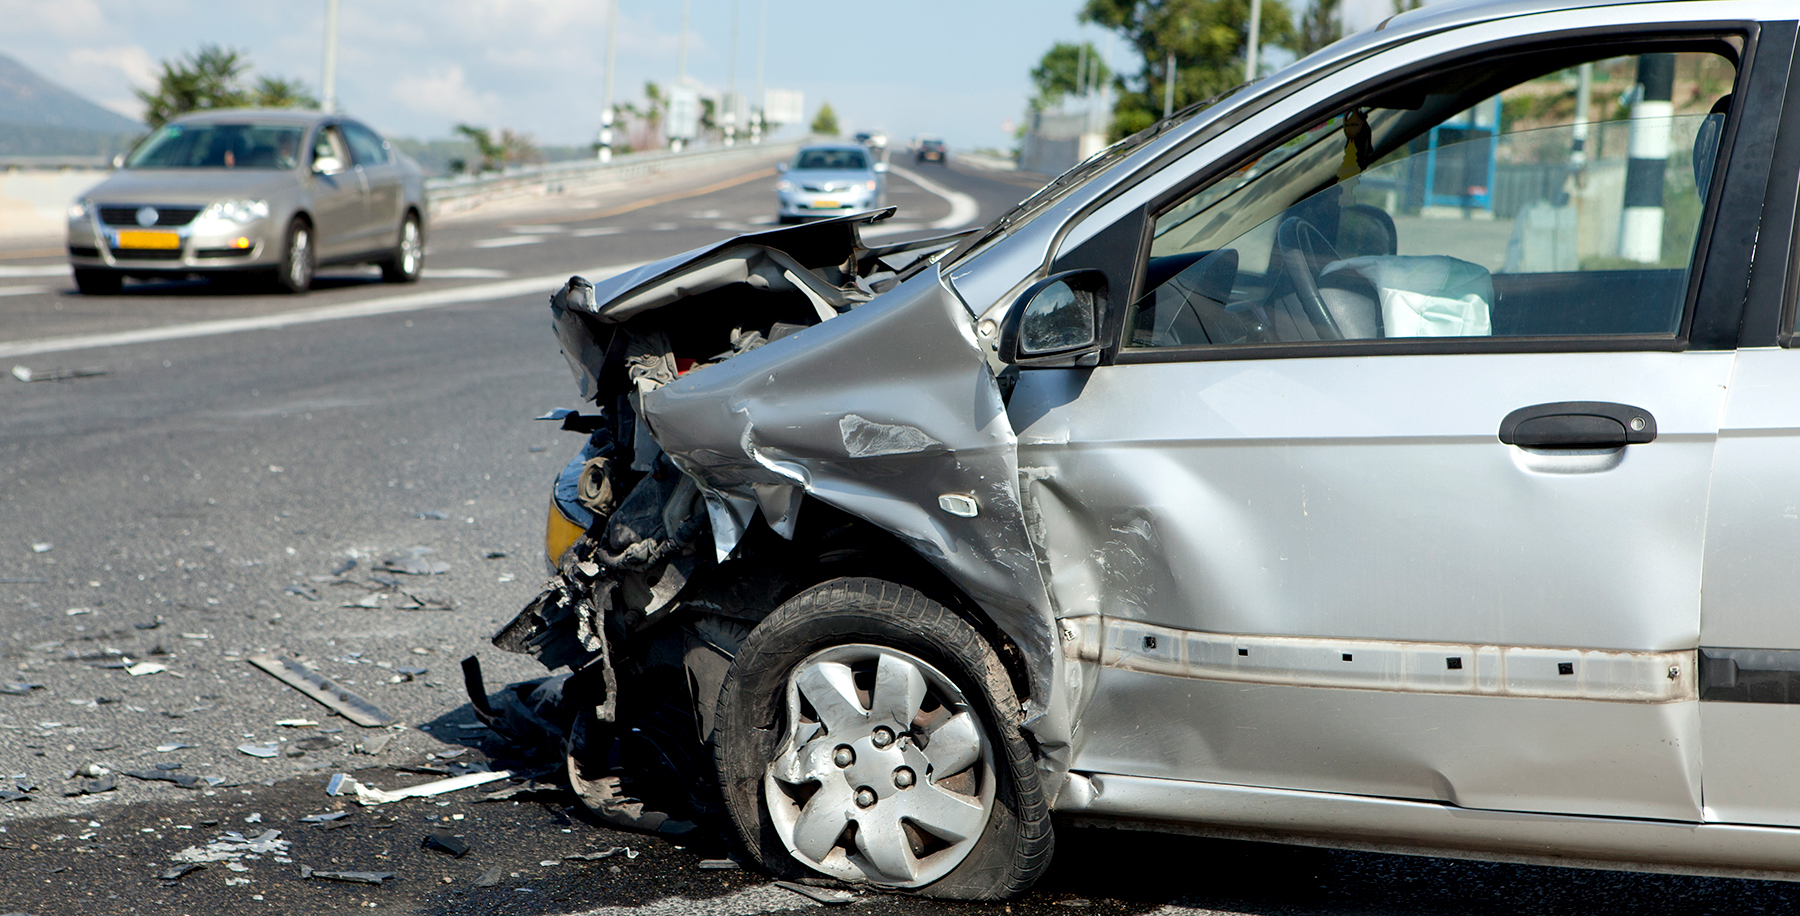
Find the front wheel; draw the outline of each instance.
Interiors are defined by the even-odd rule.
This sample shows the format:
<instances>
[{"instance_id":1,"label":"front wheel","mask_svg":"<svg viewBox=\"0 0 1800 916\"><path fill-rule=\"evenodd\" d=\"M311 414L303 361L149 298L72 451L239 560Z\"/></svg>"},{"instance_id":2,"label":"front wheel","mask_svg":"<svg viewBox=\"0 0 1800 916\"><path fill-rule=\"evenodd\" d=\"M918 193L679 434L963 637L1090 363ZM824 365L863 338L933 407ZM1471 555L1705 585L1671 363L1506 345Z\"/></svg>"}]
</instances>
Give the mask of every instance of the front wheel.
<instances>
[{"instance_id":1,"label":"front wheel","mask_svg":"<svg viewBox=\"0 0 1800 916\"><path fill-rule=\"evenodd\" d=\"M402 224L396 249L391 256L380 264L383 281L390 283L415 283L421 276L424 248L423 237L419 217L415 214L409 213Z\"/></svg>"},{"instance_id":2,"label":"front wheel","mask_svg":"<svg viewBox=\"0 0 1800 916\"><path fill-rule=\"evenodd\" d=\"M719 699L715 755L727 807L748 851L765 869L788 877L822 876L952 899L1001 899L1026 890L1049 863L1054 840L1033 757L1017 726L1019 705L1006 672L988 643L967 622L913 589L874 579L842 579L802 592L757 626L736 656Z\"/></svg>"},{"instance_id":3,"label":"front wheel","mask_svg":"<svg viewBox=\"0 0 1800 916\"><path fill-rule=\"evenodd\" d=\"M275 274L275 283L279 290L293 294L302 294L308 291L313 281L316 267L316 256L312 227L305 219L296 217L290 224L286 234L283 259Z\"/></svg>"}]
</instances>

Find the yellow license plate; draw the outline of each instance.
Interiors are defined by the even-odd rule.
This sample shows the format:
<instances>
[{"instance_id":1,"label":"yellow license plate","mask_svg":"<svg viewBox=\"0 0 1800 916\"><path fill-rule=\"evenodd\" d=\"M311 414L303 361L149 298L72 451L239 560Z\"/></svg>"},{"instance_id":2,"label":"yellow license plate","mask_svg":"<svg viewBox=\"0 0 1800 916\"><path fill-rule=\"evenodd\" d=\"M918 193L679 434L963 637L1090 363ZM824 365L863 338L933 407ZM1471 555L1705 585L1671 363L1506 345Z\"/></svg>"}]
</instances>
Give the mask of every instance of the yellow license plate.
<instances>
[{"instance_id":1,"label":"yellow license plate","mask_svg":"<svg viewBox=\"0 0 1800 916\"><path fill-rule=\"evenodd\" d=\"M121 231L118 235L118 247L128 249L178 249L182 246L179 234L168 232L138 231Z\"/></svg>"},{"instance_id":2,"label":"yellow license plate","mask_svg":"<svg viewBox=\"0 0 1800 916\"><path fill-rule=\"evenodd\" d=\"M815 200L812 206L816 209L835 209L840 207L839 201L831 200Z\"/></svg>"}]
</instances>

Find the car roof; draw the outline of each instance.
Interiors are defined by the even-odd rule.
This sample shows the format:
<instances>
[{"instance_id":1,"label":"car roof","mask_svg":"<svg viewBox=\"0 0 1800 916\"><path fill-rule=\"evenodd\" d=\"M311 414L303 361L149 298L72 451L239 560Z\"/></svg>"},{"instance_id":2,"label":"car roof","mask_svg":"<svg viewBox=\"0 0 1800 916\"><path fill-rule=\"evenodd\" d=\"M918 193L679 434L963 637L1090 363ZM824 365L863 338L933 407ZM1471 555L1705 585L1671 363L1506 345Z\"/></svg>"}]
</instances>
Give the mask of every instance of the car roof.
<instances>
[{"instance_id":1,"label":"car roof","mask_svg":"<svg viewBox=\"0 0 1800 916\"><path fill-rule=\"evenodd\" d=\"M309 125L338 116L314 110L298 109L272 109L237 108L208 110L201 112L192 112L172 120L172 123L193 124L203 123L240 122L247 120L292 123L298 125Z\"/></svg>"},{"instance_id":2,"label":"car roof","mask_svg":"<svg viewBox=\"0 0 1800 916\"><path fill-rule=\"evenodd\" d=\"M802 147L798 152L804 152L816 150L841 150L862 152L866 152L865 148L861 145L849 143L834 143L830 144L818 144Z\"/></svg>"}]
</instances>

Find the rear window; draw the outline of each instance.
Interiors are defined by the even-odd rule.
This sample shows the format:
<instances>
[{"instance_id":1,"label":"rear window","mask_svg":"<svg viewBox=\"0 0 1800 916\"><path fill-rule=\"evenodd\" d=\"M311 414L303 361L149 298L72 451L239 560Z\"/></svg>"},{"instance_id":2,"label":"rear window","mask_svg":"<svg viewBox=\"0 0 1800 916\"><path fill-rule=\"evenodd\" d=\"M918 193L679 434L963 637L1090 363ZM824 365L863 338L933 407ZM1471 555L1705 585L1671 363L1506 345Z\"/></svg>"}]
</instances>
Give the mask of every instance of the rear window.
<instances>
[{"instance_id":1,"label":"rear window","mask_svg":"<svg viewBox=\"0 0 1800 916\"><path fill-rule=\"evenodd\" d=\"M868 170L868 161L864 153L858 150L840 149L810 149L801 151L796 158L794 168L804 170Z\"/></svg>"},{"instance_id":2,"label":"rear window","mask_svg":"<svg viewBox=\"0 0 1800 916\"><path fill-rule=\"evenodd\" d=\"M163 127L132 153L126 165L130 168L207 168L290 169L295 167L304 129L298 124L215 123L194 125L170 124Z\"/></svg>"}]
</instances>

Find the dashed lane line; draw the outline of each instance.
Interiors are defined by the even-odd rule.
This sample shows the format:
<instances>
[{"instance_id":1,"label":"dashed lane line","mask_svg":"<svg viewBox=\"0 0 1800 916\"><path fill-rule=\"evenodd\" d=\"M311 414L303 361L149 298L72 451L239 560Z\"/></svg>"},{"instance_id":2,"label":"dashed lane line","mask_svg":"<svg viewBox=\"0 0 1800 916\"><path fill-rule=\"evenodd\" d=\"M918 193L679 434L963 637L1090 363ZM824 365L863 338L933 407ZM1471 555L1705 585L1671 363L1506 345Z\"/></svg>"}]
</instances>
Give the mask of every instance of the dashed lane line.
<instances>
[{"instance_id":1,"label":"dashed lane line","mask_svg":"<svg viewBox=\"0 0 1800 916\"><path fill-rule=\"evenodd\" d=\"M404 312L426 310L475 301L505 299L530 294L550 295L575 273L594 278L608 277L649 262L639 262L488 283L425 291L245 318L223 319L118 332L7 342L0 342L0 359L47 353L113 347L210 336Z\"/></svg>"},{"instance_id":2,"label":"dashed lane line","mask_svg":"<svg viewBox=\"0 0 1800 916\"><path fill-rule=\"evenodd\" d=\"M70 276L70 267L66 262L57 264L10 266L0 265L0 278L13 278Z\"/></svg>"},{"instance_id":3,"label":"dashed lane line","mask_svg":"<svg viewBox=\"0 0 1800 916\"><path fill-rule=\"evenodd\" d=\"M478 240L473 243L472 247L479 249L489 249L513 247L541 243L545 238L541 235L517 235L519 236L502 237Z\"/></svg>"}]
</instances>

